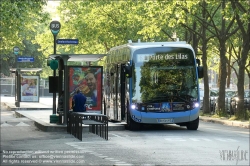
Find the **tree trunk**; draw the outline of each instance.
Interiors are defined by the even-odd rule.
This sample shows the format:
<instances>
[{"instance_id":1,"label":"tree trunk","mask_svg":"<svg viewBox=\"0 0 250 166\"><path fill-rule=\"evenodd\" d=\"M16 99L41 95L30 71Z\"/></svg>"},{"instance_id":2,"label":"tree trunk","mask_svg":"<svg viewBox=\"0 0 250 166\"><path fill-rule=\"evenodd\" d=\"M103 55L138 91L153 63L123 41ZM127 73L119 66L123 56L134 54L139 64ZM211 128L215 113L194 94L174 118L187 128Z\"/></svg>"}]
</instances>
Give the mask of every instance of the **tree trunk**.
<instances>
[{"instance_id":1,"label":"tree trunk","mask_svg":"<svg viewBox=\"0 0 250 166\"><path fill-rule=\"evenodd\" d=\"M207 25L205 21L204 21L202 25L202 61L204 73L204 94L203 105L203 109L204 113L210 113L210 106L209 91L210 93L209 86L208 74L207 59L207 42L208 42L206 37L206 31ZM203 10L202 14L203 18L207 18L205 10ZM206 8L207 5L205 1L202 2L203 8Z\"/></svg>"},{"instance_id":2,"label":"tree trunk","mask_svg":"<svg viewBox=\"0 0 250 166\"><path fill-rule=\"evenodd\" d=\"M226 87L229 88L230 88L231 78L231 65L230 67L231 61L232 51L232 47L229 46L229 59L227 65L227 80Z\"/></svg>"},{"instance_id":3,"label":"tree trunk","mask_svg":"<svg viewBox=\"0 0 250 166\"><path fill-rule=\"evenodd\" d=\"M245 119L246 117L246 111L244 109L244 86L245 70L246 62L249 51L249 46L250 40L245 38L248 38L246 37L243 38L243 43L244 43L241 55L241 59L239 63L239 71L237 87L238 89L238 95L239 101L238 101L236 117L239 119Z\"/></svg>"},{"instance_id":4,"label":"tree trunk","mask_svg":"<svg viewBox=\"0 0 250 166\"><path fill-rule=\"evenodd\" d=\"M224 116L226 114L225 107L225 90L226 82L227 72L226 65L227 60L225 55L226 53L226 48L225 43L226 41L221 40L220 45L220 67L219 65L220 73L221 73L219 77L220 77L219 86L219 91L218 104L216 109L218 113L220 116Z\"/></svg>"}]
</instances>

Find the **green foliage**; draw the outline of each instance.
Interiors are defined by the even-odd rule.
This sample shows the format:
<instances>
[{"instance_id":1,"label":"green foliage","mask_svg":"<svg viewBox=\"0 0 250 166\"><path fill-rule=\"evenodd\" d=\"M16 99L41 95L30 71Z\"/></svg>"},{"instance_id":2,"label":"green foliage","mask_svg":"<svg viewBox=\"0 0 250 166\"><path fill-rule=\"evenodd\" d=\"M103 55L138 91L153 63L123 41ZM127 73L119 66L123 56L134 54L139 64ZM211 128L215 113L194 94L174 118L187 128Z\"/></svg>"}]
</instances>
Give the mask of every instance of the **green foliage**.
<instances>
[{"instance_id":1,"label":"green foliage","mask_svg":"<svg viewBox=\"0 0 250 166\"><path fill-rule=\"evenodd\" d=\"M26 48L27 43L23 43L31 40L36 34L37 27L39 27L39 24L43 22L48 18L48 14L42 12L42 7L46 4L46 0L35 1L27 0L20 1L16 0L9 1L5 0L1 2L1 17L0 21L1 29L0 33L1 39L0 38L1 43L0 52L1 58L0 56L2 66L1 67L1 72L8 76L10 67L15 67L15 64L14 64L16 57L13 53L14 46L17 46L21 49L20 54L25 53L34 53L34 47L38 47L40 46L33 46L33 49L30 42L31 48Z\"/></svg>"},{"instance_id":2,"label":"green foliage","mask_svg":"<svg viewBox=\"0 0 250 166\"><path fill-rule=\"evenodd\" d=\"M57 12L60 17L61 29L56 38L79 39L79 45L57 45L56 50L56 54L65 54L69 53L80 54L106 54L112 47L126 43L130 40L136 41L140 38L142 42L149 41L174 41L173 34L179 38L193 44L197 43L194 47L200 54L203 43L201 37L202 27L206 27L206 34L208 42L207 47L207 64L209 69L214 69L218 74L219 66L219 62L232 64L234 62L241 64L243 46L247 45L246 35L249 30L250 15L249 12L249 1L244 0L234 1L233 0L227 1L203 0L193 1L187 0L179 1L173 0L163 1L159 0L155 1L136 1L132 0L122 1L113 1L111 0L99 1L94 0L82 1L62 0L58 8ZM54 54L54 43L53 36L49 28L49 24L52 20L48 14L43 12L43 8L47 1L43 0L38 1L26 0L21 1L15 0L5 0L1 2L0 37L1 45L0 50L1 58L1 72L8 76L9 68L15 66L15 57L13 53L13 47L17 45L20 49L20 55L30 55L35 57L35 63L23 63L19 66L26 67L42 67L43 70L40 74L41 78L47 78L48 75L52 75L52 71L49 66L46 66L46 60L50 54ZM232 46L233 52L225 54L226 60L231 59L231 62L223 62L219 57L222 43L226 43L226 50ZM86 62L69 62L69 65L86 65ZM102 60L91 64L98 65L103 65ZM222 8L222 2L225 2L225 8ZM225 35L225 41L219 40ZM203 12L205 12L205 18L203 18ZM222 26L226 27L224 32ZM248 49L248 60L250 58ZM241 29L237 29L240 24ZM235 17L239 16L238 21ZM236 66L235 70L239 69Z\"/></svg>"}]
</instances>

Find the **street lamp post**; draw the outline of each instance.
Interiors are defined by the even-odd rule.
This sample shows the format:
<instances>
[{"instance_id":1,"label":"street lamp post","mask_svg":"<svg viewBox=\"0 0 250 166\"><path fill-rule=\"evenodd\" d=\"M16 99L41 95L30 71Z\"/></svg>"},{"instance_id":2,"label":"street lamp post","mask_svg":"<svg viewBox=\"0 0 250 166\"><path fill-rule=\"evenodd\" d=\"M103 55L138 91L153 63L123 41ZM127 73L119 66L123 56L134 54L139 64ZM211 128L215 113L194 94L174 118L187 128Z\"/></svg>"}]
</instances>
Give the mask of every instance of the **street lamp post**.
<instances>
[{"instance_id":1,"label":"street lamp post","mask_svg":"<svg viewBox=\"0 0 250 166\"><path fill-rule=\"evenodd\" d=\"M16 57L15 56L16 65L15 80L16 78L15 85L15 103L16 107L20 107L20 85L19 87L20 83L19 85L20 81L20 70L19 70L17 58L18 58L17 55L18 55L20 50L19 47L15 46L13 49L13 51Z\"/></svg>"}]
</instances>

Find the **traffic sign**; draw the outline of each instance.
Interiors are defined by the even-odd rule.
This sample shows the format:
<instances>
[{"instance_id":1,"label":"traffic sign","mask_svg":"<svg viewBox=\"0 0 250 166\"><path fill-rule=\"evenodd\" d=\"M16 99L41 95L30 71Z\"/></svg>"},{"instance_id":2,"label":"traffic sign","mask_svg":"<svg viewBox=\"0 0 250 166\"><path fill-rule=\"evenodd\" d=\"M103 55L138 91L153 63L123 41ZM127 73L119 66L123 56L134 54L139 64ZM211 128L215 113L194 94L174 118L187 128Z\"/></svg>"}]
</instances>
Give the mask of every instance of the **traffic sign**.
<instances>
[{"instance_id":1,"label":"traffic sign","mask_svg":"<svg viewBox=\"0 0 250 166\"><path fill-rule=\"evenodd\" d=\"M52 21L50 24L50 29L53 34L53 35L57 35L59 33L61 26L60 22L58 21Z\"/></svg>"},{"instance_id":2,"label":"traffic sign","mask_svg":"<svg viewBox=\"0 0 250 166\"><path fill-rule=\"evenodd\" d=\"M19 52L19 47L15 46L13 49L14 54L17 55Z\"/></svg>"},{"instance_id":3,"label":"traffic sign","mask_svg":"<svg viewBox=\"0 0 250 166\"><path fill-rule=\"evenodd\" d=\"M56 40L57 44L78 44L78 39L58 39Z\"/></svg>"},{"instance_id":4,"label":"traffic sign","mask_svg":"<svg viewBox=\"0 0 250 166\"><path fill-rule=\"evenodd\" d=\"M20 62L34 62L34 57L18 57L17 61Z\"/></svg>"}]
</instances>

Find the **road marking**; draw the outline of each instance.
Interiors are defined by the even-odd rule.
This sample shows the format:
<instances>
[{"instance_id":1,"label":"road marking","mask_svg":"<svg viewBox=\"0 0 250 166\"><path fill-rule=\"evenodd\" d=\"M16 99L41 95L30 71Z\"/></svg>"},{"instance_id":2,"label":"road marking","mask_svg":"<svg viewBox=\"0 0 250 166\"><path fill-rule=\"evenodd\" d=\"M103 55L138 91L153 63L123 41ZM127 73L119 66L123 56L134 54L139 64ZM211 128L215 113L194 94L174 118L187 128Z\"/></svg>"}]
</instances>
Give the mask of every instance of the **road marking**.
<instances>
[{"instance_id":1,"label":"road marking","mask_svg":"<svg viewBox=\"0 0 250 166\"><path fill-rule=\"evenodd\" d=\"M174 138L165 138L165 140L170 141L185 141L187 140L180 138L176 137Z\"/></svg>"},{"instance_id":2,"label":"road marking","mask_svg":"<svg viewBox=\"0 0 250 166\"><path fill-rule=\"evenodd\" d=\"M25 124L27 123L20 122L20 123L15 126L29 126L31 125Z\"/></svg>"},{"instance_id":3,"label":"road marking","mask_svg":"<svg viewBox=\"0 0 250 166\"><path fill-rule=\"evenodd\" d=\"M242 131L228 130L224 130L224 131L220 129L216 129L208 127L203 127L203 129L214 130L226 133L230 132L231 134L232 132L237 133L245 134L249 135L249 130L245 132L246 131ZM244 129L243 127L242 130Z\"/></svg>"},{"instance_id":4,"label":"road marking","mask_svg":"<svg viewBox=\"0 0 250 166\"><path fill-rule=\"evenodd\" d=\"M106 150L108 149L104 148L105 149L99 148L97 150L95 146L91 147L78 147L82 145L80 144L93 143L91 144L95 143L96 146L99 142L99 146L100 145L104 143L107 144L107 142L98 141L94 141L94 142L70 142L64 143L74 148L78 149L83 150L88 153L100 158L108 160L112 162L115 162L114 166L117 165L115 166L124 165L131 165L133 164L129 164L125 162L121 161L111 157L103 155L103 154L98 153L98 150L103 150L108 151ZM92 150L94 151L91 151Z\"/></svg>"},{"instance_id":5,"label":"road marking","mask_svg":"<svg viewBox=\"0 0 250 166\"><path fill-rule=\"evenodd\" d=\"M117 137L122 137L120 136L115 134L111 134L109 135L113 135Z\"/></svg>"},{"instance_id":6,"label":"road marking","mask_svg":"<svg viewBox=\"0 0 250 166\"><path fill-rule=\"evenodd\" d=\"M214 138L217 140L223 142L240 142L238 141L233 139L227 138Z\"/></svg>"},{"instance_id":7,"label":"road marking","mask_svg":"<svg viewBox=\"0 0 250 166\"><path fill-rule=\"evenodd\" d=\"M117 134L109 133L109 136L113 138L112 136L118 137L120 138L131 137L129 135L123 134L118 134L120 135Z\"/></svg>"},{"instance_id":8,"label":"road marking","mask_svg":"<svg viewBox=\"0 0 250 166\"><path fill-rule=\"evenodd\" d=\"M2 125L1 123L1 127L6 127L13 126L7 123L3 123Z\"/></svg>"},{"instance_id":9,"label":"road marking","mask_svg":"<svg viewBox=\"0 0 250 166\"><path fill-rule=\"evenodd\" d=\"M202 140L211 142L212 140L205 138L201 138Z\"/></svg>"},{"instance_id":10,"label":"road marking","mask_svg":"<svg viewBox=\"0 0 250 166\"><path fill-rule=\"evenodd\" d=\"M196 142L203 141L207 141L212 142L210 141L214 141L218 140L216 141L227 142L240 142L234 139L228 138L210 138L212 139L204 138L185 138L177 137L173 137L171 138L163 138L167 141L174 142L179 142L192 141ZM214 139L216 140L211 140Z\"/></svg>"},{"instance_id":11,"label":"road marking","mask_svg":"<svg viewBox=\"0 0 250 166\"><path fill-rule=\"evenodd\" d=\"M191 140L196 142L199 141L201 141L196 138L189 138Z\"/></svg>"},{"instance_id":12,"label":"road marking","mask_svg":"<svg viewBox=\"0 0 250 166\"><path fill-rule=\"evenodd\" d=\"M96 155L97 157L104 158L108 158L108 156L100 155Z\"/></svg>"}]
</instances>

